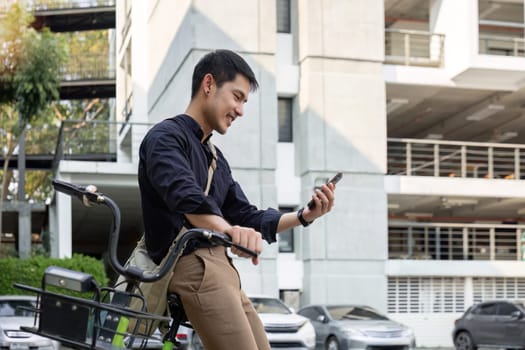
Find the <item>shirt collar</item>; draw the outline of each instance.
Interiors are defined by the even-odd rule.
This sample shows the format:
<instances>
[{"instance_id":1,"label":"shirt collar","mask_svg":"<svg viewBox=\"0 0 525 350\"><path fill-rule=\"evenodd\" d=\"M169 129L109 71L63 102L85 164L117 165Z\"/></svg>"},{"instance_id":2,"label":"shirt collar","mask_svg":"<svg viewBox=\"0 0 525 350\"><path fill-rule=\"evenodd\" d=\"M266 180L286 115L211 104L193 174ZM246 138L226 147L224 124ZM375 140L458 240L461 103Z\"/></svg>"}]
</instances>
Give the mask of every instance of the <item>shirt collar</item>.
<instances>
[{"instance_id":1,"label":"shirt collar","mask_svg":"<svg viewBox=\"0 0 525 350\"><path fill-rule=\"evenodd\" d=\"M204 133L201 128L199 124L190 116L185 114L182 114L177 117L179 118L191 129L194 134L198 139L198 140L202 140ZM210 134L207 138L202 141L203 144L208 142L211 137L214 133L210 133Z\"/></svg>"}]
</instances>

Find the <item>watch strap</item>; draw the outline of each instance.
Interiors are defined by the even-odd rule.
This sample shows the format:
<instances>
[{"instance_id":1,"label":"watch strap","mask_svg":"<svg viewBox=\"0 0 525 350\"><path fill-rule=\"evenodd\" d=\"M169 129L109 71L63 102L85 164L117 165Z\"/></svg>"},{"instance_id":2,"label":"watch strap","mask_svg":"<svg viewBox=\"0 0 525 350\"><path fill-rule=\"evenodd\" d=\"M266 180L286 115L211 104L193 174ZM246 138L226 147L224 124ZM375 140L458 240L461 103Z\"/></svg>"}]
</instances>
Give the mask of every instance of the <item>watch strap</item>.
<instances>
[{"instance_id":1,"label":"watch strap","mask_svg":"<svg viewBox=\"0 0 525 350\"><path fill-rule=\"evenodd\" d=\"M304 207L303 207L298 210L297 215L298 220L299 220L303 227L306 227L310 225L313 221L311 221L309 222L304 219L303 215Z\"/></svg>"}]
</instances>

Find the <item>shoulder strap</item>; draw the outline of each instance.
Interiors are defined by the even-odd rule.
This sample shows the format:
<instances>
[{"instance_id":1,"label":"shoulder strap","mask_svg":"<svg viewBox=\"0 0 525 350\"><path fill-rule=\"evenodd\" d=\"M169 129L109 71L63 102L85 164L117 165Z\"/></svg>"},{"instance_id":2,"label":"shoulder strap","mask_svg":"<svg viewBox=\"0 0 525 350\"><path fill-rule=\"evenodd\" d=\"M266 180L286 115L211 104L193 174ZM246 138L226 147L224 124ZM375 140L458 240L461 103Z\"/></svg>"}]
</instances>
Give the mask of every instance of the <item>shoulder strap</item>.
<instances>
[{"instance_id":1,"label":"shoulder strap","mask_svg":"<svg viewBox=\"0 0 525 350\"><path fill-rule=\"evenodd\" d=\"M215 148L213 144L210 139L207 142L209 148L212 153L213 158L209 168L208 171L207 186L206 184L205 194L207 195L210 189L214 171L216 169L217 153Z\"/></svg>"}]
</instances>

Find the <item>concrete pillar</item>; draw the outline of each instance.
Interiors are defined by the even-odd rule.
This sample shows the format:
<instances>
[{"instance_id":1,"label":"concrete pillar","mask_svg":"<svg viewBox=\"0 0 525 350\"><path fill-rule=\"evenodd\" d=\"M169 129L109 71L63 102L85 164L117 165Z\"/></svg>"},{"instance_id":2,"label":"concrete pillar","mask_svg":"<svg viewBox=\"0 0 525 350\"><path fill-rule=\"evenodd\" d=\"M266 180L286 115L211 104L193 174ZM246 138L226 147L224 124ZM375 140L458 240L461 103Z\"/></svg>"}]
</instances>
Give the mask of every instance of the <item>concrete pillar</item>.
<instances>
[{"instance_id":1,"label":"concrete pillar","mask_svg":"<svg viewBox=\"0 0 525 350\"><path fill-rule=\"evenodd\" d=\"M383 183L383 175L386 170L386 99L382 65L384 58L384 9L382 0L339 0L329 1L313 0L298 2L300 85L298 98L300 112L294 121L297 173L301 176L303 204L310 198L316 178L329 178L339 171L344 171L344 177L338 186L336 204L333 212L303 230L302 257L304 261L304 292L301 303L365 303L386 312L386 279L384 275L384 264L387 257L387 198Z\"/></svg>"},{"instance_id":2,"label":"concrete pillar","mask_svg":"<svg viewBox=\"0 0 525 350\"><path fill-rule=\"evenodd\" d=\"M444 67L450 76L454 76L471 66L472 62L478 54L479 50L478 5L478 0L465 0L461 1L447 0L433 0L430 4L429 28L432 33L445 34L444 49Z\"/></svg>"},{"instance_id":3,"label":"concrete pillar","mask_svg":"<svg viewBox=\"0 0 525 350\"><path fill-rule=\"evenodd\" d=\"M52 231L49 227L53 237L51 245L52 247L52 257L67 258L72 256L72 198L64 193L56 192L54 215L56 219L53 220L54 227ZM69 181L69 179L62 178L60 180Z\"/></svg>"},{"instance_id":4,"label":"concrete pillar","mask_svg":"<svg viewBox=\"0 0 525 350\"><path fill-rule=\"evenodd\" d=\"M31 243L32 239L31 220L31 205L26 202L19 202L18 205L18 254L19 258L23 259L31 257Z\"/></svg>"},{"instance_id":5,"label":"concrete pillar","mask_svg":"<svg viewBox=\"0 0 525 350\"><path fill-rule=\"evenodd\" d=\"M147 92L149 84L148 55L150 54L149 50L148 29L148 16L143 15L149 11L149 5L147 1L135 0L132 5L132 11L131 20L133 24L131 28L132 52L133 61L132 62L132 71L133 109L133 113L131 121L134 123L144 123L148 122L148 99ZM145 134L146 127L143 125L131 125L131 162L138 163L140 142Z\"/></svg>"},{"instance_id":6,"label":"concrete pillar","mask_svg":"<svg viewBox=\"0 0 525 350\"><path fill-rule=\"evenodd\" d=\"M54 205L50 205L48 210L49 234L49 249L50 249L49 253L51 257L56 258L59 256L58 253L59 249L58 244L58 211L56 205L56 201Z\"/></svg>"}]
</instances>

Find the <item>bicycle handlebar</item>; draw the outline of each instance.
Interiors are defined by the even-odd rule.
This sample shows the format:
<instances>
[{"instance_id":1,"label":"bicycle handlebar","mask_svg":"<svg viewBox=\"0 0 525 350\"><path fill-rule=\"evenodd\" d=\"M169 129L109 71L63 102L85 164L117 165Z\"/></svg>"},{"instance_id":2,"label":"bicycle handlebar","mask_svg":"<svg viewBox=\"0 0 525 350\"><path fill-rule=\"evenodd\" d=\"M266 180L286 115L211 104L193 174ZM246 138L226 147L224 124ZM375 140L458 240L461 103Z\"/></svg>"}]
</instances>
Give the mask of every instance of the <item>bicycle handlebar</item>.
<instances>
[{"instance_id":1,"label":"bicycle handlebar","mask_svg":"<svg viewBox=\"0 0 525 350\"><path fill-rule=\"evenodd\" d=\"M172 253L168 258L165 263L157 273L152 273L131 265L125 267L117 260L117 250L119 238L121 217L120 210L114 201L110 198L101 193L96 191L96 187L92 186L81 186L54 179L52 182L54 188L58 191L73 197L77 197L85 206L90 206L94 204L102 204L108 207L111 211L113 215L113 221L109 241L109 260L110 264L117 273L131 279L146 282L153 282L160 279L169 272L175 262L180 256L189 241L197 238L206 239L213 243L219 244L228 247L234 247L254 257L259 256L256 252L233 242L228 234L197 228L191 229L184 233L182 237L176 242Z\"/></svg>"}]
</instances>

